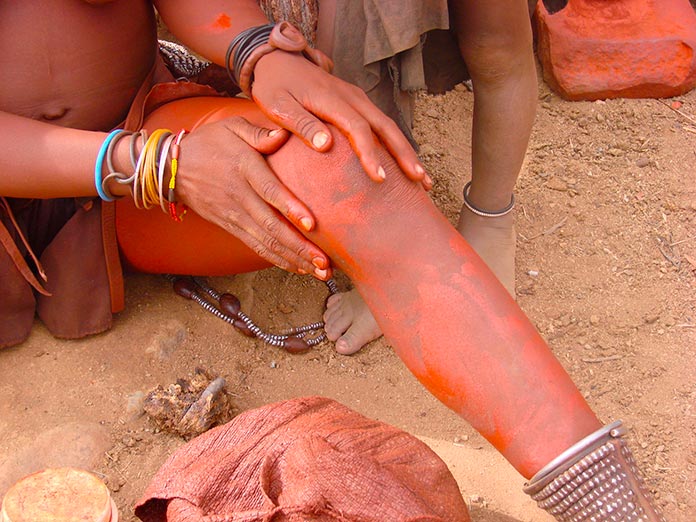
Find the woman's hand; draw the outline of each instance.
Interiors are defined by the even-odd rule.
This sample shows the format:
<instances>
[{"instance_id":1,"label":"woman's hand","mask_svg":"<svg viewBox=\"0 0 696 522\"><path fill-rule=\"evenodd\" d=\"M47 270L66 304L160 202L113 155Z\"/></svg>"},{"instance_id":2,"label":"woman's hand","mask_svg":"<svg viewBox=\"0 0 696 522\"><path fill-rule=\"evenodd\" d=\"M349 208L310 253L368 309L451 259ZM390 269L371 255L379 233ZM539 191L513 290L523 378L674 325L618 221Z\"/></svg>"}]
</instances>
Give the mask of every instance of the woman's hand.
<instances>
[{"instance_id":1,"label":"woman's hand","mask_svg":"<svg viewBox=\"0 0 696 522\"><path fill-rule=\"evenodd\" d=\"M252 97L266 115L272 120L297 135L309 146L320 152L328 151L331 146L331 135L326 126L321 120L331 123L347 135L366 172L374 181L381 182L386 174L379 158L379 150L383 145L397 161L402 170L410 180L421 182L427 190L433 185L411 145L393 120L379 110L361 89L333 76L298 54L277 50L262 57L255 66L252 88Z\"/></svg>"},{"instance_id":2,"label":"woman's hand","mask_svg":"<svg viewBox=\"0 0 696 522\"><path fill-rule=\"evenodd\" d=\"M309 209L284 186L269 167L262 154L270 154L276 151L287 141L289 134L285 129L273 130L257 127L238 116L202 126L184 138L179 166L176 191L179 199L199 215L221 227L241 240L261 257L286 270L299 273L312 273L323 281L330 277L328 256L314 244L303 237L299 230L310 231L315 227L315 220Z\"/></svg>"}]
</instances>

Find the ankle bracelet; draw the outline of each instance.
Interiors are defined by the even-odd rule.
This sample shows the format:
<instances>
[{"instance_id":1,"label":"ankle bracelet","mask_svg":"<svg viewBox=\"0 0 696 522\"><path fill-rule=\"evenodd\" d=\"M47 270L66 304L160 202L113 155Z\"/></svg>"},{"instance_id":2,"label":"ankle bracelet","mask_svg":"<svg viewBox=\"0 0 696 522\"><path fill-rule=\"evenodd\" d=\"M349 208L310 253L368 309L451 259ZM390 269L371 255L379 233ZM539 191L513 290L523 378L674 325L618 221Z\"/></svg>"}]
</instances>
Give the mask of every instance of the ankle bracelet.
<instances>
[{"instance_id":1,"label":"ankle bracelet","mask_svg":"<svg viewBox=\"0 0 696 522\"><path fill-rule=\"evenodd\" d=\"M468 182L464 187L463 194L463 201L465 206L473 213L482 217L500 217L509 213L513 210L515 203L514 193L511 197L510 204L501 210L493 212L481 209L472 204L469 200L469 190L472 182Z\"/></svg>"}]
</instances>

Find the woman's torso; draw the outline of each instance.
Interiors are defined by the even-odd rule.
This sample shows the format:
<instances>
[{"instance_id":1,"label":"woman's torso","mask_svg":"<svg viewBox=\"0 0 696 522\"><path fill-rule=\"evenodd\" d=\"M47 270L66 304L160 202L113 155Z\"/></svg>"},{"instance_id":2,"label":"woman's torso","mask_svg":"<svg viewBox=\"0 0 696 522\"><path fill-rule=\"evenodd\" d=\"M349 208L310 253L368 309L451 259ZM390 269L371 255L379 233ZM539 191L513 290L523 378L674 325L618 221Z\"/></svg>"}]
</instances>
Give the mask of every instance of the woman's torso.
<instances>
[{"instance_id":1,"label":"woman's torso","mask_svg":"<svg viewBox=\"0 0 696 522\"><path fill-rule=\"evenodd\" d=\"M123 0L88 2L81 0L24 0L17 2L0 2L0 69L4 78L0 85L0 110L67 127L106 131L123 119L134 96L152 67L156 54L156 27L152 3L144 0Z\"/></svg>"}]
</instances>

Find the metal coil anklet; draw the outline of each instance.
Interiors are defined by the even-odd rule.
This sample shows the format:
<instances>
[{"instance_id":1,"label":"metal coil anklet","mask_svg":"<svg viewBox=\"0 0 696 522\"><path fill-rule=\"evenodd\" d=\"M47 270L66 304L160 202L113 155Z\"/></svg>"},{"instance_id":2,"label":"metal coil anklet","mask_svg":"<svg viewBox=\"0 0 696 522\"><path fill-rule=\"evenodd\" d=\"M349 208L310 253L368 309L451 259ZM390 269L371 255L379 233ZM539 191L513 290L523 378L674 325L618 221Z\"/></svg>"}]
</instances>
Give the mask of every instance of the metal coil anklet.
<instances>
[{"instance_id":1,"label":"metal coil anklet","mask_svg":"<svg viewBox=\"0 0 696 522\"><path fill-rule=\"evenodd\" d=\"M619 420L593 433L564 452L537 473L524 487L524 491L536 501L537 505L555 517L560 522L666 522L654 505L631 453L623 437L626 432Z\"/></svg>"}]
</instances>

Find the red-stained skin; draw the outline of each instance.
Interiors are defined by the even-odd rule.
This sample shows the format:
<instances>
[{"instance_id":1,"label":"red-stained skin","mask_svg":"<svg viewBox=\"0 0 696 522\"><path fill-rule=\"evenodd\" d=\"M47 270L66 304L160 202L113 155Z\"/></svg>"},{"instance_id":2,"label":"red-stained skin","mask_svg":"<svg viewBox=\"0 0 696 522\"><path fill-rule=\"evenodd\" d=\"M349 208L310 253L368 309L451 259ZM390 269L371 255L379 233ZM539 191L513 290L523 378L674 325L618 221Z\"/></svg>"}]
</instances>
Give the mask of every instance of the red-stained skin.
<instances>
[{"instance_id":1,"label":"red-stained skin","mask_svg":"<svg viewBox=\"0 0 696 522\"><path fill-rule=\"evenodd\" d=\"M225 30L231 28L231 18L225 13L220 13L216 18L211 27L215 30Z\"/></svg>"},{"instance_id":2,"label":"red-stained skin","mask_svg":"<svg viewBox=\"0 0 696 522\"><path fill-rule=\"evenodd\" d=\"M432 394L467 420L502 453L521 474L527 478L580 439L602 426L556 358L519 307L462 237L440 213L420 186L407 180L386 152L382 161L388 178L380 185L368 179L351 150L348 141L333 129L335 143L330 153L314 152L294 137L268 161L285 184L311 208L317 220L316 230L306 235L331 257L333 265L348 275L370 307L386 337L404 363ZM156 111L146 125L150 127L191 128L227 116L240 114L260 125L266 120L252 103L241 100L198 98L171 103ZM231 241L206 245L209 255L201 255L200 244L186 253L186 234L200 234L198 230L184 231L180 224L167 225L175 233L163 235L179 254L213 261L222 252L229 253ZM138 229L148 229L142 214L121 205L119 216L142 221ZM126 256L148 258L131 240ZM162 240L149 256L156 260L162 258ZM236 266L217 266L214 273L233 273Z\"/></svg>"}]
</instances>

